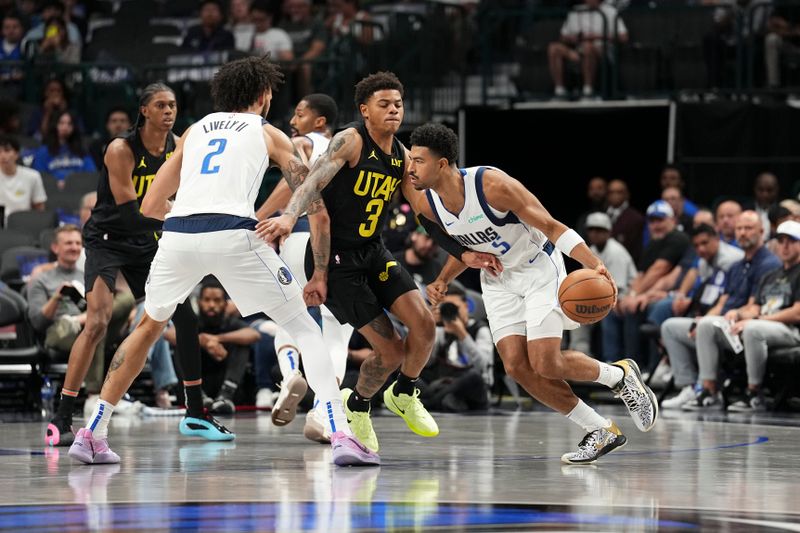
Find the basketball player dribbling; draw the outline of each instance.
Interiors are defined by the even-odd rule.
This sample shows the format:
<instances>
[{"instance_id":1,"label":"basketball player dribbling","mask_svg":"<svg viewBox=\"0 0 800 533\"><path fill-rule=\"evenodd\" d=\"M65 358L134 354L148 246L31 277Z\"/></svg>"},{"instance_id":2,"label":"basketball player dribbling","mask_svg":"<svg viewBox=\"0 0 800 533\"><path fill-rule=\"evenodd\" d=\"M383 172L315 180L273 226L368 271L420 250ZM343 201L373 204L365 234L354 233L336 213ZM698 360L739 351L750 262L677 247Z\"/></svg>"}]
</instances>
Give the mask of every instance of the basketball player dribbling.
<instances>
[{"instance_id":1,"label":"basketball player dribbling","mask_svg":"<svg viewBox=\"0 0 800 533\"><path fill-rule=\"evenodd\" d=\"M587 431L576 451L562 455L562 461L569 464L587 464L624 445L627 439L614 422L601 416L574 394L566 380L598 382L609 387L624 401L637 427L644 432L652 429L658 413L655 396L643 382L638 366L631 358L610 365L593 359L579 352L560 349L563 329L574 329L578 324L567 318L558 305L558 286L566 276L562 252L613 282L603 263L592 252L576 232L553 218L532 193L501 170L493 167L475 167L460 169L456 166L458 139L453 131L440 124L426 124L415 129L411 136L409 160L410 183L402 190L417 212L434 219L461 244L472 249L496 254L504 267L502 273L494 277L481 273L481 284L491 332L507 373L539 401L566 416ZM446 294L449 283L466 268L451 256L435 281L427 286L428 299L435 305Z\"/></svg>"},{"instance_id":2,"label":"basketball player dribbling","mask_svg":"<svg viewBox=\"0 0 800 533\"><path fill-rule=\"evenodd\" d=\"M305 96L297 105L290 121L293 135L292 142L308 159L310 169L329 146L338 112L336 102L328 95L316 93ZM277 425L286 425L295 418L297 406L308 388L299 367L301 354L296 342L281 327L275 337L275 348L283 380L279 397L272 408L272 420ZM337 381L341 383L346 367L349 340L354 328L348 324L341 324L323 304L320 308L323 338L332 356ZM302 216L298 221L291 234L280 246L280 255L303 287L307 282L304 266L307 245L311 236L309 223L314 223L314 217ZM303 436L315 442L328 443L331 435L325 430L324 415L318 408L319 404L315 401L315 406L307 413ZM271 195L256 213L256 218L261 220L280 209L284 209L291 196L291 188L285 180L281 180Z\"/></svg>"},{"instance_id":3,"label":"basketball player dribbling","mask_svg":"<svg viewBox=\"0 0 800 533\"><path fill-rule=\"evenodd\" d=\"M146 279L157 248L155 232L161 229L161 221L140 215L140 207L156 173L174 152L177 138L172 132L177 112L176 98L172 89L161 83L147 85L142 93L137 121L132 130L110 142L104 155L104 164L97 192L97 203L83 230L86 252L85 277L87 316L85 327L76 340L70 354L58 412L48 426L45 438L48 445L69 446L74 438L71 427L75 400L88 369L96 347L105 334L111 315L114 291L118 272L125 278L135 298L140 299L144 296ZM203 412L201 387L200 354L196 316L188 301L179 305L173 318L176 328L178 353L176 358L187 396L187 413L179 427L183 434L200 436L213 440L230 440L235 436L212 417Z\"/></svg>"},{"instance_id":4,"label":"basketball player dribbling","mask_svg":"<svg viewBox=\"0 0 800 533\"><path fill-rule=\"evenodd\" d=\"M249 57L222 65L211 82L211 92L217 112L208 115L189 128L177 145L173 156L161 167L142 205L143 215L164 219L163 234L146 283L145 312L139 325L120 346L113 359L98 402L86 426L79 431L68 455L86 464L117 463L121 458L108 447L107 428L115 405L143 367L149 347L155 342L175 309L207 274L215 275L243 315L265 312L294 338L307 358L307 378L324 407L331 436L333 462L338 465L378 465L381 459L354 438L348 425L330 358L318 326L307 312L300 287L277 253L254 235L256 222L253 206L265 171L271 162L280 167L289 182L300 180L309 171L286 134L265 121L274 87L283 79L277 66L267 58ZM175 196L171 208L169 198Z\"/></svg>"}]
</instances>

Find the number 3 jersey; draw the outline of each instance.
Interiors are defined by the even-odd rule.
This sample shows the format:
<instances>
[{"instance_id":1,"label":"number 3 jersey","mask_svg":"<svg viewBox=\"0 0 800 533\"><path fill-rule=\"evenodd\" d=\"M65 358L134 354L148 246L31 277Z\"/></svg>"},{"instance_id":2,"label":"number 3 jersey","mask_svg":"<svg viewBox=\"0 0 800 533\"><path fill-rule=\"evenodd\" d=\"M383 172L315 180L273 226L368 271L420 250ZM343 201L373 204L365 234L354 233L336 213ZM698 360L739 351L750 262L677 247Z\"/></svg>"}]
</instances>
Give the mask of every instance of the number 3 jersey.
<instances>
[{"instance_id":1,"label":"number 3 jersey","mask_svg":"<svg viewBox=\"0 0 800 533\"><path fill-rule=\"evenodd\" d=\"M489 205L485 197L483 187L483 175L486 167L472 167L460 170L464 183L465 202L461 211L456 214L447 210L436 192L430 189L426 191L428 201L442 228L463 246L474 251L489 253L498 256L505 269L534 263L542 252L548 256L553 254L554 246L541 231L524 223L513 212L500 212Z\"/></svg>"},{"instance_id":2,"label":"number 3 jersey","mask_svg":"<svg viewBox=\"0 0 800 533\"><path fill-rule=\"evenodd\" d=\"M395 137L393 141L391 154L386 154L372 139L363 123L349 125L357 130L362 139L362 152L357 165L351 168L345 164L321 193L331 220L331 245L333 250L351 250L380 239L389 209L388 205L399 187L404 174L405 162L405 153L402 145Z\"/></svg>"},{"instance_id":3,"label":"number 3 jersey","mask_svg":"<svg viewBox=\"0 0 800 533\"><path fill-rule=\"evenodd\" d=\"M228 214L240 217L255 218L254 205L262 179L269 163L268 150L264 137L263 126L265 122L260 115L249 113L220 113L209 114L192 126L184 141L180 183L173 206L167 217L183 217L203 213Z\"/></svg>"}]
</instances>

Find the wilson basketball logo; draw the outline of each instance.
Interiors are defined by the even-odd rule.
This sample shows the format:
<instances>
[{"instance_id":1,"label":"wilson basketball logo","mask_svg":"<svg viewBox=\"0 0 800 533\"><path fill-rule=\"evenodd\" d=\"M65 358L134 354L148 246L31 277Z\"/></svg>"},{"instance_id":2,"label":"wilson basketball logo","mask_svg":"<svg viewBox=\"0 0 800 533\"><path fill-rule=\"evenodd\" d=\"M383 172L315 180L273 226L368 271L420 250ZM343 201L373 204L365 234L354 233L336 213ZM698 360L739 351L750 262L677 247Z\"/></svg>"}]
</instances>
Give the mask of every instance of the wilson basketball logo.
<instances>
[{"instance_id":1,"label":"wilson basketball logo","mask_svg":"<svg viewBox=\"0 0 800 533\"><path fill-rule=\"evenodd\" d=\"M575 312L579 314L585 314L587 315L592 314L596 314L605 313L610 309L610 304L601 306L593 305L587 305L575 304Z\"/></svg>"}]
</instances>

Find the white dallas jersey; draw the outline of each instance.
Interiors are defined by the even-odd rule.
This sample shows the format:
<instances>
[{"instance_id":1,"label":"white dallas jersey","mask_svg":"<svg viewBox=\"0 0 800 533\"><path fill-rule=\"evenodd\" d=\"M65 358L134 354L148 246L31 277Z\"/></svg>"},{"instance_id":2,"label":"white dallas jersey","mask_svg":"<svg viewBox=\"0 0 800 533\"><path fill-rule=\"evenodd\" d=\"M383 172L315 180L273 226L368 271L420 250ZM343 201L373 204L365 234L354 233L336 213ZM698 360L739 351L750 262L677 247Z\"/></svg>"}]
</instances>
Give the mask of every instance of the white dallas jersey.
<instances>
[{"instance_id":1,"label":"white dallas jersey","mask_svg":"<svg viewBox=\"0 0 800 533\"><path fill-rule=\"evenodd\" d=\"M204 213L227 214L255 219L254 205L262 179L269 163L268 151L264 137L262 116L250 113L211 113L193 125L184 142L180 183L174 203L168 217L180 217Z\"/></svg>"},{"instance_id":2,"label":"white dallas jersey","mask_svg":"<svg viewBox=\"0 0 800 533\"><path fill-rule=\"evenodd\" d=\"M321 133L315 132L311 132L305 135L312 143L312 152L309 158L309 169L313 165L320 156L325 153L330 143L330 139Z\"/></svg>"},{"instance_id":3,"label":"white dallas jersey","mask_svg":"<svg viewBox=\"0 0 800 533\"><path fill-rule=\"evenodd\" d=\"M542 232L521 221L512 212L502 212L495 209L488 204L483 191L483 172L487 167L472 167L460 170L464 183L465 203L460 213L454 214L446 209L437 193L430 189L426 191L428 201L442 228L464 247L476 251L497 255L505 269L528 263L533 263L542 251L548 255L553 253L554 247Z\"/></svg>"}]
</instances>

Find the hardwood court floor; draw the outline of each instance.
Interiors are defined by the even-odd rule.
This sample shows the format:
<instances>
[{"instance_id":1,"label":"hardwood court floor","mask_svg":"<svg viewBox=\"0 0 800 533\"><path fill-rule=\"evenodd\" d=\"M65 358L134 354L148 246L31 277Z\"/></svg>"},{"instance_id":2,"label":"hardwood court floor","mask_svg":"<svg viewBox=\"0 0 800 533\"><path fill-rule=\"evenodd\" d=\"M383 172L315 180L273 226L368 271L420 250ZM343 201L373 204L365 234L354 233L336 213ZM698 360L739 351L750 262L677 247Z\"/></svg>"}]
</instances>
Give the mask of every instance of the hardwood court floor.
<instances>
[{"instance_id":1,"label":"hardwood court floor","mask_svg":"<svg viewBox=\"0 0 800 533\"><path fill-rule=\"evenodd\" d=\"M437 415L441 436L429 440L410 433L400 419L389 414L374 417L383 463L380 468L340 468L330 465L330 447L309 442L302 437L302 415L286 428L274 428L267 413L243 415L225 420L238 436L232 443L214 443L183 437L177 431L177 419L114 418L110 443L123 459L121 465L87 466L72 462L64 449L44 449L41 422L0 423L0 529L10 531L460 531L757 531L800 531L800 420L796 417L663 414L651 433L639 433L622 408L603 406L601 412L612 415L629 438L628 446L604 458L595 466L564 466L558 459L580 441L583 432L560 416L547 412L509 412L475 416Z\"/></svg>"}]
</instances>

